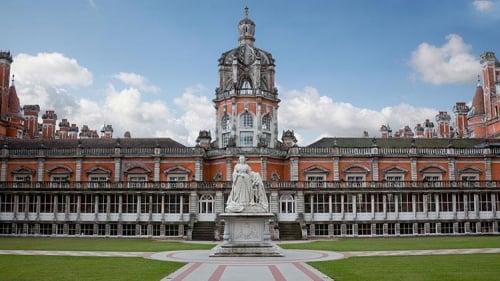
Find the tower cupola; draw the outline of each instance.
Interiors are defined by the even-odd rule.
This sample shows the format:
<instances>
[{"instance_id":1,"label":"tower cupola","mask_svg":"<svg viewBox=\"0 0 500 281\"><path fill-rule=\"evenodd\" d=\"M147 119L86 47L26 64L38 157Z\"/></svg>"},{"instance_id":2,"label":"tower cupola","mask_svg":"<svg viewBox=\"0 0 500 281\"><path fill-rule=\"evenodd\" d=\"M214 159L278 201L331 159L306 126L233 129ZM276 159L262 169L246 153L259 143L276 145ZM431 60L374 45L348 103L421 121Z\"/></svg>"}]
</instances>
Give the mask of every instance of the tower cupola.
<instances>
[{"instance_id":1,"label":"tower cupola","mask_svg":"<svg viewBox=\"0 0 500 281\"><path fill-rule=\"evenodd\" d=\"M255 24L252 20L248 18L248 7L245 7L245 18L240 21L238 25L239 35L240 35L239 40L240 44L252 44L255 40L254 36L255 32Z\"/></svg>"}]
</instances>

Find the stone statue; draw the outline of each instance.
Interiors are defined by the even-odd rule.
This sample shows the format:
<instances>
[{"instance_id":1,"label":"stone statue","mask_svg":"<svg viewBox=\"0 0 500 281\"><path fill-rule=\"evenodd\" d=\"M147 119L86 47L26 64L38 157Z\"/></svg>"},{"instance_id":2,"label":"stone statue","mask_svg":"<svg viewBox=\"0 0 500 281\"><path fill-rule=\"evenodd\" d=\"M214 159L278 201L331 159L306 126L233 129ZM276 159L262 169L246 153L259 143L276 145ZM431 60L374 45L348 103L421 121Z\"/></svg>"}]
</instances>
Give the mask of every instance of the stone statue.
<instances>
[{"instance_id":1,"label":"stone statue","mask_svg":"<svg viewBox=\"0 0 500 281\"><path fill-rule=\"evenodd\" d=\"M244 156L240 156L237 164L235 165L233 174L232 189L228 198L226 206L226 212L237 213L245 211L246 212L267 212L268 206L268 202L263 183L259 173L253 172L248 164L246 164L246 160Z\"/></svg>"}]
</instances>

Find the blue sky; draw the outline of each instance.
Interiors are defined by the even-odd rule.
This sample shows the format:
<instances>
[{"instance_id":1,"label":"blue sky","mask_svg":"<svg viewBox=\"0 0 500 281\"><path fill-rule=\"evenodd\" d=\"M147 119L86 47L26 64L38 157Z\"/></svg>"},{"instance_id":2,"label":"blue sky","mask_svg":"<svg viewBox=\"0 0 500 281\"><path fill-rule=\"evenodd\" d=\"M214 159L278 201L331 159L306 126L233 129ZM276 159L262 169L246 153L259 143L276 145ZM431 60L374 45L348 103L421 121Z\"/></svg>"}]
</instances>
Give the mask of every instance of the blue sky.
<instances>
[{"instance_id":1,"label":"blue sky","mask_svg":"<svg viewBox=\"0 0 500 281\"><path fill-rule=\"evenodd\" d=\"M221 53L237 46L237 23L244 16L243 9L248 4L250 17L256 24L256 46L272 53L276 61L276 80L282 102L279 111L279 130L294 129L302 146L322 136L361 136L364 130L376 137L381 124L389 123L394 131L408 124L411 128L428 118L432 120L439 110L451 112L456 101L471 102L480 70L479 55L485 51L499 51L500 2L482 0L404 0L230 1L176 0L168 1L88 0L58 1L12 0L2 3L3 32L0 49L11 51L14 57L13 72L16 76L16 86L22 104L40 104L42 110L55 109L60 119L66 118L71 122L97 129L103 124L112 124L117 138L129 130L133 137L171 137L187 145L193 145L200 129L214 130L215 116L212 101L218 80L217 61Z\"/></svg>"}]
</instances>

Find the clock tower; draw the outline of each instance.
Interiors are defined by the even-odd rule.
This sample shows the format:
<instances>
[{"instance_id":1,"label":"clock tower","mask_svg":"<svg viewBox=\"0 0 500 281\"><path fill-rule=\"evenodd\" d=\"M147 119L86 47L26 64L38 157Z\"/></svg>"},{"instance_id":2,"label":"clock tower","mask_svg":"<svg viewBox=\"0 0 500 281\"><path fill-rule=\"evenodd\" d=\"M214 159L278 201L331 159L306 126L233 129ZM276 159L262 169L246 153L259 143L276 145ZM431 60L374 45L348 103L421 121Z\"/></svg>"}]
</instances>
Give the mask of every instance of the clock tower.
<instances>
[{"instance_id":1,"label":"clock tower","mask_svg":"<svg viewBox=\"0 0 500 281\"><path fill-rule=\"evenodd\" d=\"M239 39L239 46L222 54L219 60L219 85L216 89L214 102L216 110L216 133L218 149L230 146L243 147L275 147L277 143L278 124L277 119L277 113L279 101L277 89L274 82L275 68L275 61L270 53L255 47L255 23L248 16L248 8L245 8L245 17L238 23Z\"/></svg>"}]
</instances>

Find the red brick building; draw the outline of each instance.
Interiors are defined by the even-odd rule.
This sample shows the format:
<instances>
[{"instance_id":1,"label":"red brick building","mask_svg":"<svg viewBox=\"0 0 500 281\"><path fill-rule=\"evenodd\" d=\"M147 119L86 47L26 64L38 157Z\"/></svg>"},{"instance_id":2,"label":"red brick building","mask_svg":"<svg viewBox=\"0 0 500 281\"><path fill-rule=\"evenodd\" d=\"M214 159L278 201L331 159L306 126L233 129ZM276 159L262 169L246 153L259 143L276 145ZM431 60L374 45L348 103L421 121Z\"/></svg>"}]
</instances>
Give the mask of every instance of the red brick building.
<instances>
[{"instance_id":1,"label":"red brick building","mask_svg":"<svg viewBox=\"0 0 500 281\"><path fill-rule=\"evenodd\" d=\"M457 104L454 111L458 126L454 139L449 126L452 117L444 112L438 114L437 134L431 120L417 127L414 134L408 126L396 139L388 127L383 128L384 138L324 138L307 146L298 146L293 131L285 129L278 140L278 92L274 84L275 62L271 54L254 46L255 23L246 16L238 23L239 43L237 47L223 53L219 60L219 84L215 92L216 130L213 136L210 131L200 131L196 146L188 147L168 138L112 138L112 126L104 126L101 131L105 137L99 138L97 133L84 125L77 138L78 127L63 119L56 130L57 114L51 110L42 115L43 124L38 124L39 106L24 106L24 118L9 107L19 108L19 100L11 98L9 84L9 69L12 59L9 53L1 52L2 96L0 142L0 235L72 235L182 237L188 239L218 239L223 222L220 218L231 186L232 170L240 155L245 155L252 170L259 172L265 182L271 212L275 214L271 231L274 239L300 239L310 237L497 234L500 217L500 146L495 129L489 129L495 118L496 99L485 103L486 92L491 98L497 76L497 62L492 53L485 53L484 59L487 90L482 89L482 104L475 98L471 112L464 103ZM476 114L488 116L486 125L477 126ZM24 124L23 138L12 134Z\"/></svg>"}]
</instances>

